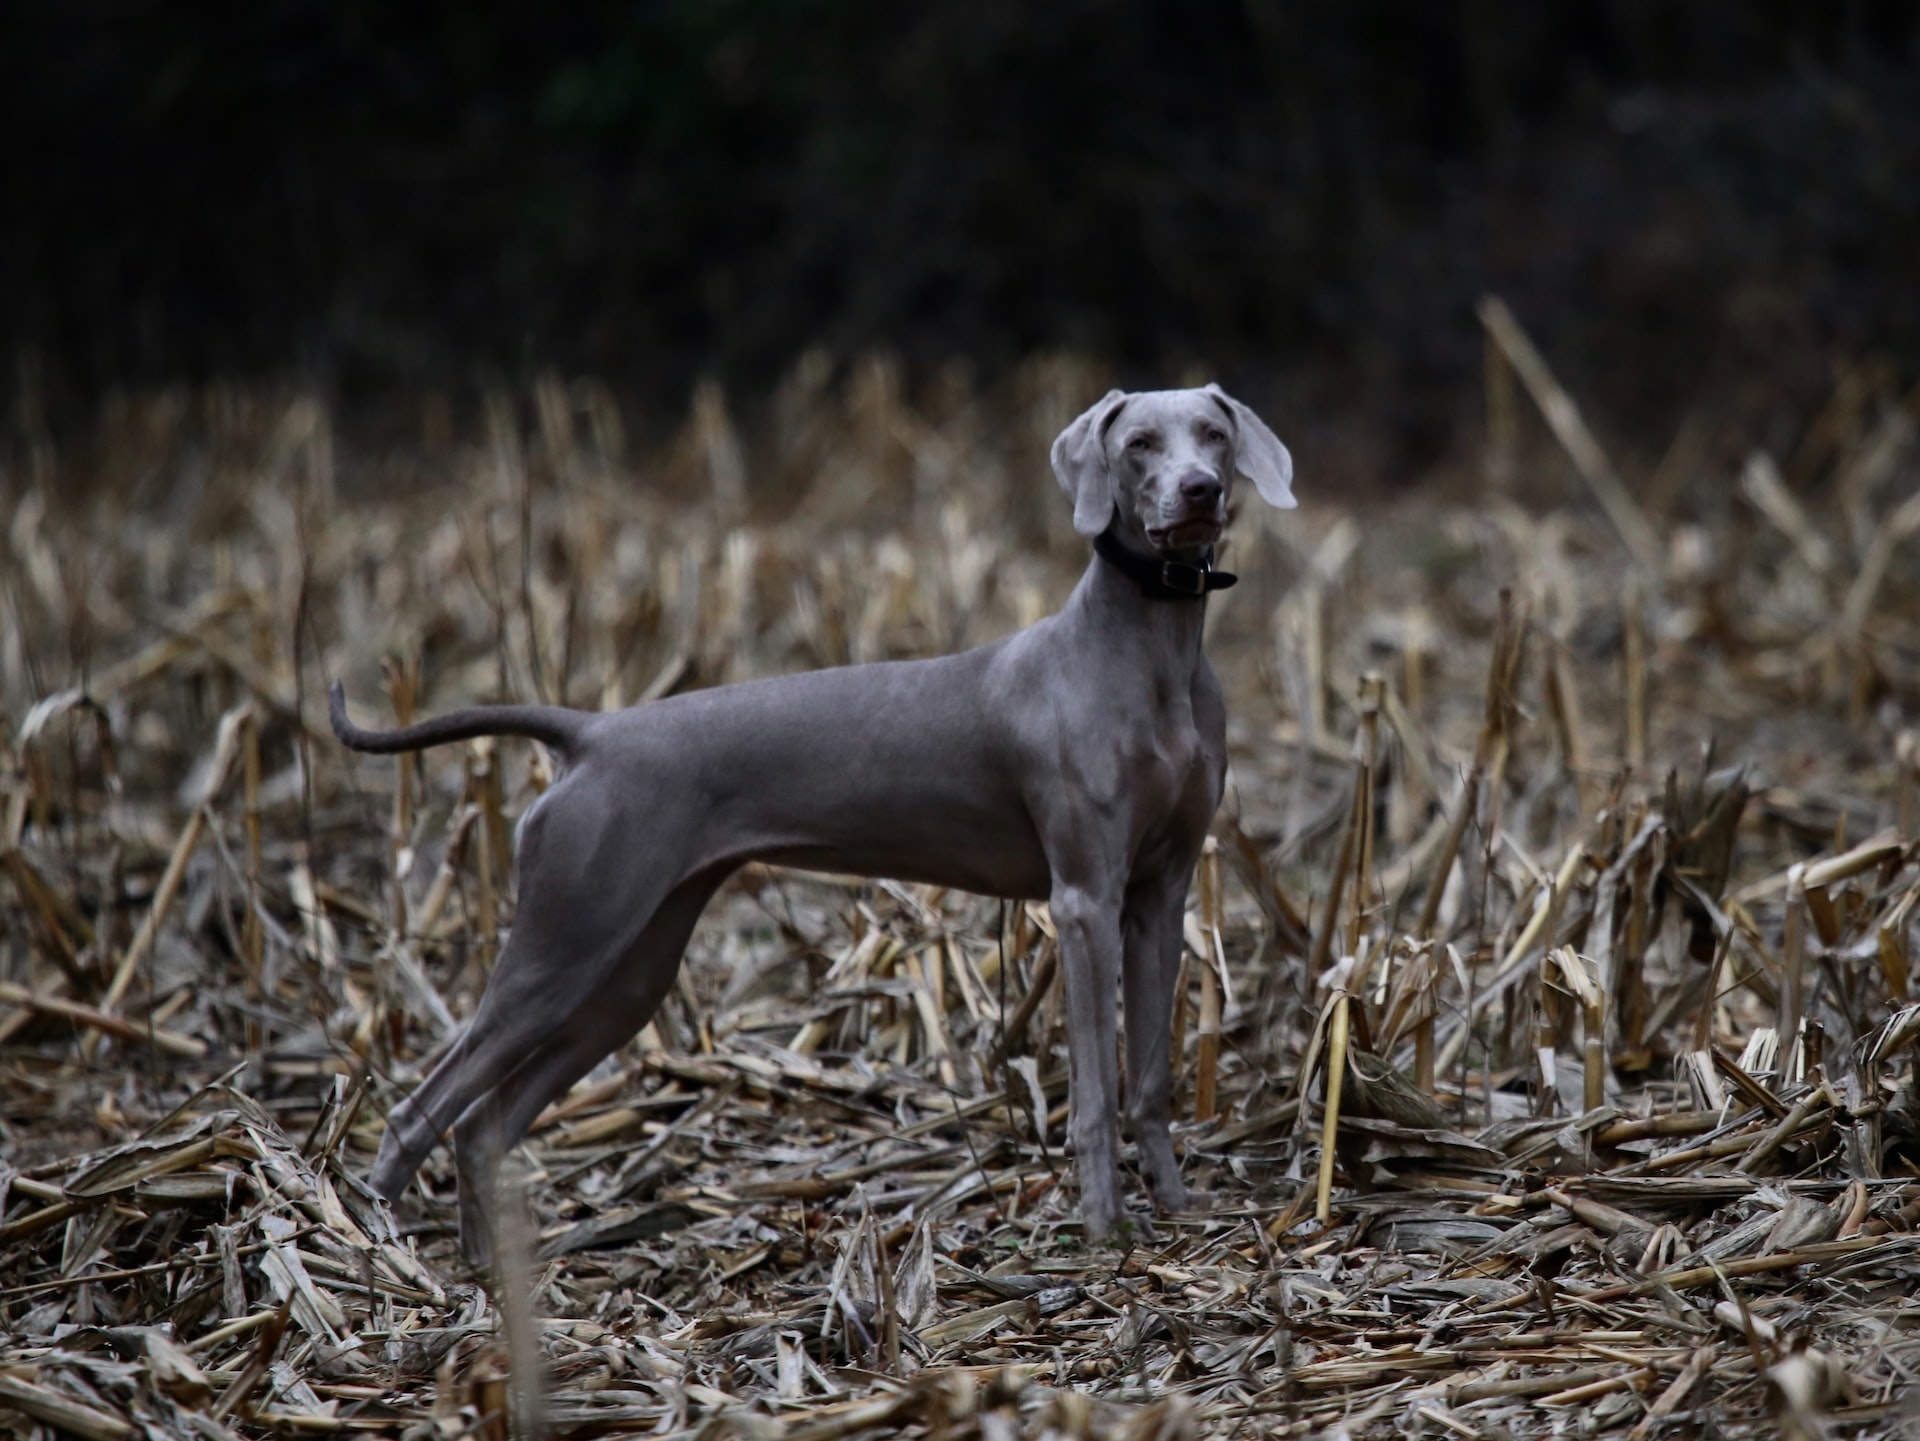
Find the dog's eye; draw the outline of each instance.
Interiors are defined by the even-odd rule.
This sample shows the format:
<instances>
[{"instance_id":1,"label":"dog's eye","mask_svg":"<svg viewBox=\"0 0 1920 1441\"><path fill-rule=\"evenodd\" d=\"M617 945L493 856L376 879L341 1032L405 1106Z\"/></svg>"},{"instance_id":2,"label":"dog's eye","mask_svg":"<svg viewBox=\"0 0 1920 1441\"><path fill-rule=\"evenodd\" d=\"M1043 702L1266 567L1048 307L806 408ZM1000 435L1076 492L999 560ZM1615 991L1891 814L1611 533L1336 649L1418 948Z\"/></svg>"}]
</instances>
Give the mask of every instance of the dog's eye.
<instances>
[{"instance_id":1,"label":"dog's eye","mask_svg":"<svg viewBox=\"0 0 1920 1441\"><path fill-rule=\"evenodd\" d=\"M1209 427L1204 433L1204 441L1209 444L1224 444L1228 438L1225 432L1217 427Z\"/></svg>"},{"instance_id":2,"label":"dog's eye","mask_svg":"<svg viewBox=\"0 0 1920 1441\"><path fill-rule=\"evenodd\" d=\"M1155 442L1155 437L1150 433L1143 432L1134 435L1127 441L1127 450L1137 452L1141 452L1151 449Z\"/></svg>"}]
</instances>

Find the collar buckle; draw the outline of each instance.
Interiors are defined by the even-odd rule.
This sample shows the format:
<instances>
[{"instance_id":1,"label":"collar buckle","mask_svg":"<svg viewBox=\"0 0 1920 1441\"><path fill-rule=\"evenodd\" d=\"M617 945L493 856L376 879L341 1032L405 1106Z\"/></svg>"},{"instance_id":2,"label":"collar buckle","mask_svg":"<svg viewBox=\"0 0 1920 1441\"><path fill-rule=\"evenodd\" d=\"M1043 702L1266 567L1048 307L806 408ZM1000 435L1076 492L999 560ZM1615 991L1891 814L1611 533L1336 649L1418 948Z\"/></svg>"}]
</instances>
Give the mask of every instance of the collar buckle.
<instances>
[{"instance_id":1,"label":"collar buckle","mask_svg":"<svg viewBox=\"0 0 1920 1441\"><path fill-rule=\"evenodd\" d=\"M1207 580L1211 568L1209 564L1194 565L1171 560L1163 561L1160 582L1167 589L1198 598L1205 595L1208 589Z\"/></svg>"}]
</instances>

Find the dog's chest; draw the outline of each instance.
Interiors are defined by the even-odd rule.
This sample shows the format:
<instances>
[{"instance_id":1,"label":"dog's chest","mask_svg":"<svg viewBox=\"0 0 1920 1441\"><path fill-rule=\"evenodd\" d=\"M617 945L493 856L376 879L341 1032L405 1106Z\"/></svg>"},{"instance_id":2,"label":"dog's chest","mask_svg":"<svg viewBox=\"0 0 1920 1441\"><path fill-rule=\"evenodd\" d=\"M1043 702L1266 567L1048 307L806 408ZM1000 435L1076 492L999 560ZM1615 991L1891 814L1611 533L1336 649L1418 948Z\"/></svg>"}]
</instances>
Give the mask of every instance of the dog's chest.
<instances>
[{"instance_id":1,"label":"dog's chest","mask_svg":"<svg viewBox=\"0 0 1920 1441\"><path fill-rule=\"evenodd\" d=\"M1130 777L1136 812L1151 830L1160 828L1155 822L1186 822L1197 807L1211 811L1212 783L1209 748L1196 725L1192 706L1183 699L1177 704L1158 709L1134 728L1127 747Z\"/></svg>"}]
</instances>

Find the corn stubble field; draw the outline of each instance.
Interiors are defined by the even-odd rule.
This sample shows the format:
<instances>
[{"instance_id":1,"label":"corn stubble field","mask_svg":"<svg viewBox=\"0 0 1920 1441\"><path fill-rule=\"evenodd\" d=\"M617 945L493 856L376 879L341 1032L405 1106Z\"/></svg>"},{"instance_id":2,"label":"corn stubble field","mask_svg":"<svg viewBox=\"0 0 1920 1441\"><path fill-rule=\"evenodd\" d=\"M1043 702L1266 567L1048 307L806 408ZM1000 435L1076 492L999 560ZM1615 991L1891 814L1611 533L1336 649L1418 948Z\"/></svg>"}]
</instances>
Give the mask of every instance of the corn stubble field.
<instances>
[{"instance_id":1,"label":"corn stubble field","mask_svg":"<svg viewBox=\"0 0 1920 1441\"><path fill-rule=\"evenodd\" d=\"M350 757L325 732L323 682L338 674L368 722L513 696L600 707L768 672L948 650L994 637L1057 606L1085 559L1044 461L1051 436L1103 387L1085 366L1039 363L990 398L947 384L908 404L889 366L802 367L747 436L707 387L678 435L628 442L604 391L552 381L490 400L462 438L433 404L410 462L345 454L312 397L212 390L120 402L88 448L21 447L0 569L0 1429L20 1436L459 1435L1036 1436L1895 1434L1914 1419L1920 1135L1913 977L1920 574L1912 410L1852 375L1808 433L1733 475L1672 462L1636 502L1525 342L1492 313L1496 455L1531 502L1418 494L1355 514L1301 473L1302 510L1278 517L1245 498L1226 560L1244 582L1212 603L1210 649L1229 691L1234 779L1192 902L1177 1046L1185 1169L1215 1204L1090 1250L1074 1218L1057 960L1045 907L748 867L717 898L657 1021L545 1117L517 1157L497 1273L477 1277L457 1259L446 1153L392 1211L362 1188L387 1113L472 1010L513 907L511 825L548 773L527 744L446 748L405 766Z\"/></svg>"}]
</instances>

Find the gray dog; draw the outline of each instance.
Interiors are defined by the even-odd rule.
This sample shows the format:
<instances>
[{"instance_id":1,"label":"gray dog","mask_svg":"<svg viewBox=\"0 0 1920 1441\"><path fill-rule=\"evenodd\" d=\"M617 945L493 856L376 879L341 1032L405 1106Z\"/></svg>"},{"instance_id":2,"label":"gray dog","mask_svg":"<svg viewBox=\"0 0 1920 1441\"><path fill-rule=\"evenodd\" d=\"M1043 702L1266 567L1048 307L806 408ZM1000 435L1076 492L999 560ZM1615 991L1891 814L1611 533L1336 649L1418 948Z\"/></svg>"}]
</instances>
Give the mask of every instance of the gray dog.
<instances>
[{"instance_id":1,"label":"gray dog","mask_svg":"<svg viewBox=\"0 0 1920 1441\"><path fill-rule=\"evenodd\" d=\"M396 1198L449 1125L454 1127L464 1249L485 1256L485 1207L498 1161L548 1104L646 1024L670 986L697 918L721 881L746 861L915 881L1050 904L1065 976L1070 1056L1070 1127L1087 1236L1106 1238L1119 1216L1116 992L1124 985L1128 1108L1150 1197L1165 1211L1188 1205L1169 1134L1171 1009L1189 881L1225 783L1225 715L1220 685L1201 649L1206 594L1234 581L1211 567L1236 474L1246 475L1269 505L1292 508L1290 455L1271 430L1246 407L1214 387L1104 396L1053 443L1052 467L1097 553L1062 611L1012 636L951 657L835 668L693 692L606 714L537 706L485 706L384 733L353 726L337 682L329 695L333 731L349 748L391 754L482 736L532 737L555 752L559 778L524 814L518 834L519 907L506 948L470 1025L388 1123L371 1184Z\"/></svg>"}]
</instances>

